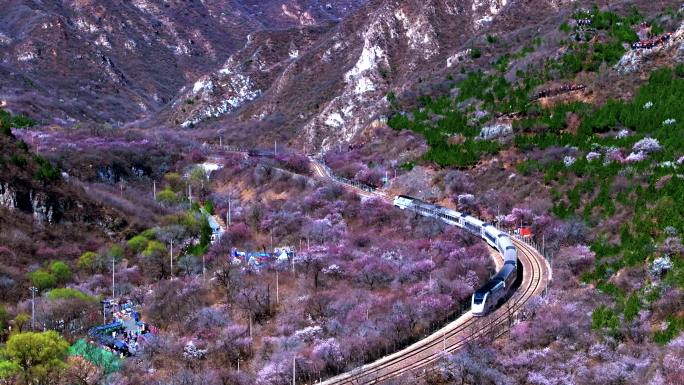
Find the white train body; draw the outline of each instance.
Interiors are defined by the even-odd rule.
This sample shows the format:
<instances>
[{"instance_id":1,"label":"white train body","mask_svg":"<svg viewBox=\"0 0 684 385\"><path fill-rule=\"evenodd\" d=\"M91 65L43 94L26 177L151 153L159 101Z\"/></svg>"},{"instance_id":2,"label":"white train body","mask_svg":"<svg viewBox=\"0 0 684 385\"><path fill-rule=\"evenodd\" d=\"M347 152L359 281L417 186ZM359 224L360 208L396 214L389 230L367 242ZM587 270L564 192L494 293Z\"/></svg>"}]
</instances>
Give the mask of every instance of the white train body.
<instances>
[{"instance_id":1,"label":"white train body","mask_svg":"<svg viewBox=\"0 0 684 385\"><path fill-rule=\"evenodd\" d=\"M406 196L395 196L394 205L403 210L412 210L422 215L438 218L450 225L455 225L483 238L487 243L498 250L503 257L504 265L501 270L484 285L473 294L472 301L472 315L480 316L484 315L510 294L510 290L517 277L517 250L508 236L498 230L493 226L469 215L463 213Z\"/></svg>"}]
</instances>

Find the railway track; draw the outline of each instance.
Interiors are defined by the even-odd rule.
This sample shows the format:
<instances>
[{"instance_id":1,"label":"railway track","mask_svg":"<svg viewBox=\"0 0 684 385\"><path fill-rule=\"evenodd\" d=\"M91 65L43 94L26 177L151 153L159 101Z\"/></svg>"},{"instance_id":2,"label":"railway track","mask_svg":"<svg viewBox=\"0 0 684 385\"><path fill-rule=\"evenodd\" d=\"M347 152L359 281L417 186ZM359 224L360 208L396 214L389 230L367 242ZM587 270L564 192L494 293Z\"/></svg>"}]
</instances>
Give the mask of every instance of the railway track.
<instances>
[{"instance_id":1,"label":"railway track","mask_svg":"<svg viewBox=\"0 0 684 385\"><path fill-rule=\"evenodd\" d=\"M410 373L421 373L432 367L443 357L443 353L453 353L464 347L466 343L488 335L495 337L502 335L514 322L517 316L523 307L531 298L541 295L546 286L548 274L546 263L536 250L522 241L514 239L515 244L519 251L518 257L523 265L524 272L523 281L513 296L502 306L486 317L473 317L470 311L455 321L420 341L400 351L354 370L329 379L321 383L326 385L347 384L375 384Z\"/></svg>"},{"instance_id":2,"label":"railway track","mask_svg":"<svg viewBox=\"0 0 684 385\"><path fill-rule=\"evenodd\" d=\"M522 282L516 291L507 302L486 317L475 317L469 311L448 325L402 350L350 371L328 379L320 384L328 385L355 384L377 384L410 373L420 374L432 369L445 353L453 353L461 349L469 342L489 335L494 338L500 337L513 325L525 305L530 299L542 295L552 277L552 272L549 262L531 245L520 239L510 236L518 251L518 258L523 266L523 277ZM392 204L394 198L380 192L371 192L338 182L329 175L325 167L319 163L311 162L314 179L335 181L364 197L378 197Z\"/></svg>"},{"instance_id":3,"label":"railway track","mask_svg":"<svg viewBox=\"0 0 684 385\"><path fill-rule=\"evenodd\" d=\"M518 250L518 258L523 266L523 279L517 290L507 302L486 317L474 317L470 311L450 324L402 350L365 365L322 382L326 385L356 384L377 384L410 373L420 374L432 369L445 353L452 353L461 349L469 342L489 335L495 338L501 336L512 326L526 303L531 299L542 294L551 278L551 269L547 260L531 245L522 240L510 237ZM322 165L312 162L314 176L319 179L333 180ZM350 186L345 186L364 196L376 196L387 201L392 201L392 197L374 192L369 192Z\"/></svg>"}]
</instances>

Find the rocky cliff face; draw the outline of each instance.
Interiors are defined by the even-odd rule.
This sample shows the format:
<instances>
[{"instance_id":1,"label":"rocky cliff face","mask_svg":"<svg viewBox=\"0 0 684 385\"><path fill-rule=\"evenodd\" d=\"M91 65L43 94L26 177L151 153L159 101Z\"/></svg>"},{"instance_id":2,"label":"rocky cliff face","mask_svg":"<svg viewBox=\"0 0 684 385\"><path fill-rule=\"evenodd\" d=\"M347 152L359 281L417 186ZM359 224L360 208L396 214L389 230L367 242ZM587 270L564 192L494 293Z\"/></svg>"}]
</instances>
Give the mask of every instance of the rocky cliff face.
<instances>
[{"instance_id":1,"label":"rocky cliff face","mask_svg":"<svg viewBox=\"0 0 684 385\"><path fill-rule=\"evenodd\" d=\"M207 118L220 116L240 109L240 120L257 120L276 113L287 115L283 129L296 132L307 142L327 147L341 140L348 141L369 124L387 106L386 95L391 90L399 91L417 81L416 73L446 66L447 60L464 43L506 6L506 0L455 0L414 2L390 0L379 0L368 3L360 10L339 23L329 22L316 28L301 27L288 31L264 31L251 36L245 48L232 56L217 73L202 77L175 102L171 119L186 126L195 125Z\"/></svg>"},{"instance_id":2,"label":"rocky cliff face","mask_svg":"<svg viewBox=\"0 0 684 385\"><path fill-rule=\"evenodd\" d=\"M11 210L19 210L33 215L36 220L51 223L57 223L61 221L65 209L71 206L71 202L63 202L42 192L32 189L23 190L19 189L7 182L0 182L0 205L8 207Z\"/></svg>"},{"instance_id":3,"label":"rocky cliff face","mask_svg":"<svg viewBox=\"0 0 684 385\"><path fill-rule=\"evenodd\" d=\"M421 79L449 67L458 67L469 60L468 46L490 35L541 31L545 19L557 14L567 18L575 2L568 0L326 0L212 0L173 2L158 0L111 0L45 1L8 0L0 20L0 100L9 109L43 119L43 123L73 124L77 122L129 122L149 118L177 128L197 126L218 118L222 127L238 129L277 116L276 137L297 138L297 142L326 147L352 138L387 110L387 92L401 93L419 85ZM597 0L599 7L615 1ZM592 1L578 1L585 5Z\"/></svg>"},{"instance_id":4,"label":"rocky cliff face","mask_svg":"<svg viewBox=\"0 0 684 385\"><path fill-rule=\"evenodd\" d=\"M44 119L43 123L129 121L151 116L176 96L182 87L221 66L229 56L245 46L249 34L262 30L317 24L326 20L336 20L357 9L364 1L339 0L320 5L317 1L297 0L279 1L213 0L173 2L158 0L83 0L67 1L55 0L35 1L10 0L3 2L0 17L0 96L10 109Z\"/></svg>"}]
</instances>

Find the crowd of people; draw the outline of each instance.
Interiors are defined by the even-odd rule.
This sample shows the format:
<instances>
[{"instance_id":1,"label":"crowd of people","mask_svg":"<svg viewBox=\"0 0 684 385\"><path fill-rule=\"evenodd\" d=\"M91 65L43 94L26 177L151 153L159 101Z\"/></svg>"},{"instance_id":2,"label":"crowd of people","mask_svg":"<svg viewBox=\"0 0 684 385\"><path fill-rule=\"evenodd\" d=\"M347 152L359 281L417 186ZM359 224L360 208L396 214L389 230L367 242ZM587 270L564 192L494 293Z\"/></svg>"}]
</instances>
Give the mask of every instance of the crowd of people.
<instances>
[{"instance_id":1,"label":"crowd of people","mask_svg":"<svg viewBox=\"0 0 684 385\"><path fill-rule=\"evenodd\" d=\"M577 20L573 20L576 24L578 26L587 26L592 25L592 20L588 19L581 19Z\"/></svg>"},{"instance_id":2,"label":"crowd of people","mask_svg":"<svg viewBox=\"0 0 684 385\"><path fill-rule=\"evenodd\" d=\"M116 354L122 358L126 356L136 355L140 347L140 343L147 339L146 337L141 331L139 327L137 331L126 331L117 336L115 332L114 338L121 341L121 344L115 344Z\"/></svg>"},{"instance_id":3,"label":"crowd of people","mask_svg":"<svg viewBox=\"0 0 684 385\"><path fill-rule=\"evenodd\" d=\"M632 44L631 49L650 49L659 46L663 44L667 41L672 38L673 33L666 33L655 38L651 40L642 42L636 42Z\"/></svg>"},{"instance_id":4,"label":"crowd of people","mask_svg":"<svg viewBox=\"0 0 684 385\"><path fill-rule=\"evenodd\" d=\"M537 93L535 100L541 98L555 96L564 93L574 91L580 91L584 92L587 86L575 84L562 86L558 88L552 89L551 88L542 90Z\"/></svg>"},{"instance_id":5,"label":"crowd of people","mask_svg":"<svg viewBox=\"0 0 684 385\"><path fill-rule=\"evenodd\" d=\"M149 333L156 334L156 329L140 321L137 313L134 309L135 305L130 301L126 301L102 300L104 310L112 315L113 323L93 328L87 332L94 339L90 342L97 344L103 349L108 351L122 358L136 355L138 351L142 348L142 343L147 337L145 336Z\"/></svg>"}]
</instances>

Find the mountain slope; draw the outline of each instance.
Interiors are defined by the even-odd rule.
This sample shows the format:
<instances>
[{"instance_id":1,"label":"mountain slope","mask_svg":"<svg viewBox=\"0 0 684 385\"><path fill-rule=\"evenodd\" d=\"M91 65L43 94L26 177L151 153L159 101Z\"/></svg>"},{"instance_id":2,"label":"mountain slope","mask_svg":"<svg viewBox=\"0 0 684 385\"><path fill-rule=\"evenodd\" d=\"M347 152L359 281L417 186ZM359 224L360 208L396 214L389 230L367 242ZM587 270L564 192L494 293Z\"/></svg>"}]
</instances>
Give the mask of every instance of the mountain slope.
<instances>
[{"instance_id":1,"label":"mountain slope","mask_svg":"<svg viewBox=\"0 0 684 385\"><path fill-rule=\"evenodd\" d=\"M384 97L392 88L401 90L418 79L417 74L442 67L453 53L505 6L506 1L428 1L420 3L390 0L380 0L369 3L337 25L325 24L315 31L305 27L286 32L264 31L258 34L238 53L232 56L218 73L202 77L174 103L170 121L177 121L185 126L195 125L208 117L217 117L240 108L248 101L255 100L239 112L239 120L261 119L272 114L285 115L281 130L290 134L296 132L308 142L328 146L339 140L349 140L369 124L387 105ZM279 50L271 48L277 40ZM222 81L230 87L216 86Z\"/></svg>"},{"instance_id":2,"label":"mountain slope","mask_svg":"<svg viewBox=\"0 0 684 385\"><path fill-rule=\"evenodd\" d=\"M310 1L261 2L230 0L213 0L197 2L170 2L158 0L113 1L85 0L65 2L55 0L40 2L14 0L5 3L0 18L0 71L5 75L0 82L0 96L12 109L58 122L71 121L130 121L150 116L171 100L184 85L202 75L213 71L247 42L249 34L269 28L285 28L339 18L364 2L354 2L352 7L345 1L331 2L331 9Z\"/></svg>"}]
</instances>

